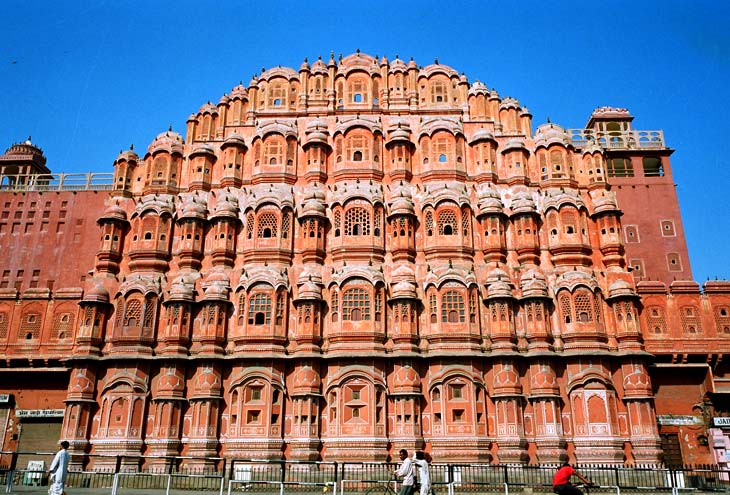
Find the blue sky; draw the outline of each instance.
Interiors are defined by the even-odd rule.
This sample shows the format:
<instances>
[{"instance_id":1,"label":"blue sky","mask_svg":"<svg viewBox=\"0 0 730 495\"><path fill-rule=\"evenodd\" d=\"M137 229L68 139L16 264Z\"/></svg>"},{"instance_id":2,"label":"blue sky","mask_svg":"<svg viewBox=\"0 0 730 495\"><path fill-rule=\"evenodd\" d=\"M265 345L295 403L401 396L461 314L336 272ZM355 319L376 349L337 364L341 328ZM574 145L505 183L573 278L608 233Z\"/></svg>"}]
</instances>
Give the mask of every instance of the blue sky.
<instances>
[{"instance_id":1,"label":"blue sky","mask_svg":"<svg viewBox=\"0 0 730 495\"><path fill-rule=\"evenodd\" d=\"M730 2L718 1L510 2L446 2L442 1L294 2L134 1L130 0L67 2L2 0L3 25L0 31L0 149L30 136L42 147L54 172L111 172L116 153L133 143L142 154L155 135L170 126L184 134L186 118L208 100L215 102L241 80L247 85L253 74L276 65L298 68L304 59L356 51L415 60L420 66L438 60L520 102L532 111L534 128L548 119L566 127L582 127L595 106L627 107L635 117L635 129L664 129L667 144L676 151L672 158L694 276L700 283L709 277L730 279L730 263L726 252L730 246L730 167L726 165L730 77Z\"/></svg>"}]
</instances>

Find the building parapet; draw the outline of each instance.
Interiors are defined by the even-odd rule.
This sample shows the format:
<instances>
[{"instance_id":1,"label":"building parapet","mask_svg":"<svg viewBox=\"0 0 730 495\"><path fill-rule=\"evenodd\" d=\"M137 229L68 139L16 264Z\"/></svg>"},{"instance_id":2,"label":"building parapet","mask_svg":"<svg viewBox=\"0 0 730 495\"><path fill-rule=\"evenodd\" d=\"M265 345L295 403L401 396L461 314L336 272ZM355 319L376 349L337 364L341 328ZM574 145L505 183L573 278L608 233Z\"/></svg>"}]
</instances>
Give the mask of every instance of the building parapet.
<instances>
[{"instance_id":1,"label":"building parapet","mask_svg":"<svg viewBox=\"0 0 730 495\"><path fill-rule=\"evenodd\" d=\"M87 191L112 190L114 173L106 173L65 174L30 174L8 175L0 175L0 191L27 192L33 191L38 192L65 191Z\"/></svg>"},{"instance_id":2,"label":"building parapet","mask_svg":"<svg viewBox=\"0 0 730 495\"><path fill-rule=\"evenodd\" d=\"M579 128L581 129L565 129L570 137L572 144L577 148L582 148L595 143L605 149L617 150L622 149L665 149L666 147L662 130L639 130L617 131L597 131L593 129Z\"/></svg>"}]
</instances>

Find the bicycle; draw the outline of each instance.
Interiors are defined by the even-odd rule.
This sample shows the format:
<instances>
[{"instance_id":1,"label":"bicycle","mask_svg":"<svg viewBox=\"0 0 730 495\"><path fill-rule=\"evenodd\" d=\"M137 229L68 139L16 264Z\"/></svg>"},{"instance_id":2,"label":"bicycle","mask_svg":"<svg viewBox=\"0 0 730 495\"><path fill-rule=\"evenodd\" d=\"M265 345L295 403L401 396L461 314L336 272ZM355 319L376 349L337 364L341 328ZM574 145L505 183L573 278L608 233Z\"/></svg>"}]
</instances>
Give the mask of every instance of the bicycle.
<instances>
[{"instance_id":1,"label":"bicycle","mask_svg":"<svg viewBox=\"0 0 730 495\"><path fill-rule=\"evenodd\" d=\"M398 495L399 493L397 489L397 478L391 478L390 480L386 481L375 480L375 485L367 489L362 495Z\"/></svg>"}]
</instances>

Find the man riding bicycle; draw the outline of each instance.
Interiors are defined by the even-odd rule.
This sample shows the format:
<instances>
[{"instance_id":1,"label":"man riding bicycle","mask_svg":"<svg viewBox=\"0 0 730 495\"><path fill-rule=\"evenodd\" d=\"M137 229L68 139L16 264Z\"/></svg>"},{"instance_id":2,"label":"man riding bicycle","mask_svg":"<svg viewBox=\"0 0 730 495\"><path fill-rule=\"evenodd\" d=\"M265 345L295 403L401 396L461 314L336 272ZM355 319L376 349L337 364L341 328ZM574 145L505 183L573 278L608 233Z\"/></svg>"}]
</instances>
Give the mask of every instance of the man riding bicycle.
<instances>
[{"instance_id":1,"label":"man riding bicycle","mask_svg":"<svg viewBox=\"0 0 730 495\"><path fill-rule=\"evenodd\" d=\"M570 482L570 478L574 475L578 477L582 482L588 486L593 485L589 480L580 474L566 461L562 467L555 473L553 480L553 492L559 495L583 495L581 490Z\"/></svg>"}]
</instances>

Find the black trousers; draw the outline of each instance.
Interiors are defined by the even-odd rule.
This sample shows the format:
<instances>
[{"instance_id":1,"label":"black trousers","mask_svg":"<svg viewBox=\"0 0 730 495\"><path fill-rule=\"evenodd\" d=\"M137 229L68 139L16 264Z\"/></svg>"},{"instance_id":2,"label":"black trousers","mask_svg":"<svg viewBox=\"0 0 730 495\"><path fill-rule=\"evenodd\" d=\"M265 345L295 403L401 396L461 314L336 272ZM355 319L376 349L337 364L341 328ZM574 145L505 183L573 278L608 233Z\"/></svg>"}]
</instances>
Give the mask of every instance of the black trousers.
<instances>
[{"instance_id":1,"label":"black trousers","mask_svg":"<svg viewBox=\"0 0 730 495\"><path fill-rule=\"evenodd\" d=\"M554 493L558 495L583 495L583 492L577 487L570 483L567 484L559 485L553 487Z\"/></svg>"}]
</instances>

